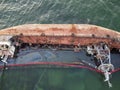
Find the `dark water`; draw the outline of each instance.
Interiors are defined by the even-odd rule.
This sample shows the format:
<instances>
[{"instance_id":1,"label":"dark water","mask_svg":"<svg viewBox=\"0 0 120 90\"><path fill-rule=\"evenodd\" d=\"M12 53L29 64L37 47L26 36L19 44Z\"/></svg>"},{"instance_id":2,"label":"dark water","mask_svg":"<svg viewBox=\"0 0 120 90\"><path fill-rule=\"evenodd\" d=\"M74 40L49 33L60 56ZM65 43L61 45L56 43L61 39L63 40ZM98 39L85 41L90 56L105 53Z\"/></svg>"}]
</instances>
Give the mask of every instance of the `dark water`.
<instances>
[{"instance_id":1,"label":"dark water","mask_svg":"<svg viewBox=\"0 0 120 90\"><path fill-rule=\"evenodd\" d=\"M120 31L120 1L118 0L0 0L0 29L13 26L22 24L37 23L42 23L40 24L49 23L80 23L84 24L85 23L98 25L115 30ZM100 74L84 69L75 69L67 68L69 69L59 68L39 68L33 67L31 68L21 68L13 70L9 69L4 71L4 72L0 78L0 90L119 90L120 88L120 84L119 86L120 80L120 72L114 73L111 80L113 86L112 88L108 88L107 83L103 82L103 78Z\"/></svg>"}]
</instances>

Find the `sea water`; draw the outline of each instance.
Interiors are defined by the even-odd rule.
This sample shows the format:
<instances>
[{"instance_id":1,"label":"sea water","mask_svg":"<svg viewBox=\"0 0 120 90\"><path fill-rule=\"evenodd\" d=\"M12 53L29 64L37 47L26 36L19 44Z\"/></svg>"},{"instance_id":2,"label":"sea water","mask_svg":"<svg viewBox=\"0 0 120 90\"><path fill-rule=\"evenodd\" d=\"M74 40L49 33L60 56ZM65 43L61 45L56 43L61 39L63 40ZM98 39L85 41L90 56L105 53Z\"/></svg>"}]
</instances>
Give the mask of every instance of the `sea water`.
<instances>
[{"instance_id":1,"label":"sea water","mask_svg":"<svg viewBox=\"0 0 120 90\"><path fill-rule=\"evenodd\" d=\"M119 0L0 0L0 29L23 24L50 24L55 23L59 24L69 23L74 24L72 23L83 24L93 24L120 31L120 17L119 19L120 11L120 5ZM120 80L120 72L115 72L117 73L112 74L111 82L113 86L112 89L108 87L107 83L103 82L104 78L102 75L92 71L86 70L88 69L67 68L56 68L26 67L28 68L23 67L23 68L8 69L4 71L0 70L0 90L119 90L120 88L120 84L119 86Z\"/></svg>"},{"instance_id":2,"label":"sea water","mask_svg":"<svg viewBox=\"0 0 120 90\"><path fill-rule=\"evenodd\" d=\"M2 72L0 80L0 90L119 90L120 86L119 83L120 83L119 79L120 73L118 72L113 74L111 80L113 87L111 88L108 87L107 83L103 81L104 79L104 78L101 74L95 73L97 72L87 70L87 69L69 68L64 68L58 67L54 68L40 67L35 67L29 66L31 67L26 67L16 68L8 69Z\"/></svg>"}]
</instances>

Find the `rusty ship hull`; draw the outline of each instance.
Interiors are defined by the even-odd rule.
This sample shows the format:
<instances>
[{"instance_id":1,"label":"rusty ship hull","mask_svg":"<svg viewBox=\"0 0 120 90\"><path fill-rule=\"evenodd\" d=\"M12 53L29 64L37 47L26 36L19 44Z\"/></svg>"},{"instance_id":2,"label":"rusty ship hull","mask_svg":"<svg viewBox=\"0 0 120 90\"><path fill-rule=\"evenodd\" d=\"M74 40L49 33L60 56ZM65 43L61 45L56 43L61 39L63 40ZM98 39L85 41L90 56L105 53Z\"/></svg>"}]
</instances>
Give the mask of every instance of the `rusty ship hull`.
<instances>
[{"instance_id":1,"label":"rusty ship hull","mask_svg":"<svg viewBox=\"0 0 120 90\"><path fill-rule=\"evenodd\" d=\"M5 41L3 40L8 36L12 36L11 40L15 43L18 42L16 43L20 44L20 47L24 47L28 46L29 47L36 46L42 48L42 46L50 46L54 48L65 48L72 49L74 52L75 47L80 47L79 49L82 47L87 47L85 46L97 44L102 42L108 45L111 51L112 50L116 50L119 54L120 46L120 33L109 29L94 25L82 24L26 24L28 25L24 25L16 26L0 30L0 36L2 36L2 37L1 41Z\"/></svg>"},{"instance_id":2,"label":"rusty ship hull","mask_svg":"<svg viewBox=\"0 0 120 90\"><path fill-rule=\"evenodd\" d=\"M0 35L10 35L17 36L18 39L25 43L42 44L57 44L72 45L76 45L81 44L79 45L85 46L91 44L102 42L104 42L108 44L111 48L115 48L120 49L120 33L112 30L97 26L93 25L81 24L71 24L73 25L67 24L51 24L47 25L45 24L41 25L37 24L32 24L34 25L23 25L9 28L1 30L0 33Z\"/></svg>"},{"instance_id":3,"label":"rusty ship hull","mask_svg":"<svg viewBox=\"0 0 120 90\"><path fill-rule=\"evenodd\" d=\"M103 73L105 77L105 81L108 81L109 86L111 87L111 85L109 82L109 73L115 72L120 70L119 68L120 66L120 59L119 61L120 55L120 33L109 29L94 25L82 24L29 24L25 25L15 26L13 27L0 30L0 58L1 56L0 68L3 68L7 66L10 67L26 66L35 65L46 65L46 66L50 65L63 66L68 67L85 68L99 72Z\"/></svg>"}]
</instances>

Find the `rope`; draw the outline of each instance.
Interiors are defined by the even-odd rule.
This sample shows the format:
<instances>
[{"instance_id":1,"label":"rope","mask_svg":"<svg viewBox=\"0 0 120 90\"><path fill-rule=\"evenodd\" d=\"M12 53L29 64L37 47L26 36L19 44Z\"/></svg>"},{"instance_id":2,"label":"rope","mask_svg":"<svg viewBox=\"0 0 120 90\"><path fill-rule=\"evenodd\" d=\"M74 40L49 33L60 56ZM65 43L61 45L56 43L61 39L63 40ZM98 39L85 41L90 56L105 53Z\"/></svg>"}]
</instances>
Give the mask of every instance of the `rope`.
<instances>
[{"instance_id":1,"label":"rope","mask_svg":"<svg viewBox=\"0 0 120 90\"><path fill-rule=\"evenodd\" d=\"M38 65L50 65L63 66L70 67L79 68L83 68L88 69L92 71L95 71L99 73L102 73L100 70L96 69L86 66L78 64L77 65L72 63L68 63L56 62L31 62L33 63L21 64L10 64L6 66L9 67L20 67L25 66ZM4 66L0 66L0 69L4 68L2 67Z\"/></svg>"},{"instance_id":2,"label":"rope","mask_svg":"<svg viewBox=\"0 0 120 90\"><path fill-rule=\"evenodd\" d=\"M111 74L116 72L120 71L120 68L118 68L110 72Z\"/></svg>"}]
</instances>

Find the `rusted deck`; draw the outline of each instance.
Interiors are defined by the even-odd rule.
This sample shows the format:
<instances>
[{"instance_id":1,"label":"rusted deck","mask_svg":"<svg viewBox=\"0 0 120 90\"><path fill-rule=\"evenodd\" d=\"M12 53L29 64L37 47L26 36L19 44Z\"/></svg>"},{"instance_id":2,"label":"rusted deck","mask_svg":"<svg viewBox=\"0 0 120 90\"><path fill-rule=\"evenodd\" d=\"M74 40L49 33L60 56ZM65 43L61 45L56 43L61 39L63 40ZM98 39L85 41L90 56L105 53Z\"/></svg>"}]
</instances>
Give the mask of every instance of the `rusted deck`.
<instances>
[{"instance_id":1,"label":"rusted deck","mask_svg":"<svg viewBox=\"0 0 120 90\"><path fill-rule=\"evenodd\" d=\"M112 48L116 48L120 49L120 33L113 30L112 30L98 26L93 25L81 24L29 24L27 25L22 25L9 28L1 30L0 31L0 35L10 35L17 36L19 40L20 40L24 43L28 43L43 44L57 44L74 45L84 45L93 44L101 42L105 42L106 43Z\"/></svg>"},{"instance_id":2,"label":"rusted deck","mask_svg":"<svg viewBox=\"0 0 120 90\"><path fill-rule=\"evenodd\" d=\"M91 44L96 44L102 42L106 43L107 44L112 48L120 48L120 43L116 40L111 38L97 37L83 37L69 36L18 36L18 39L25 43L41 44L51 44L55 45L53 44L64 45L76 45L85 46Z\"/></svg>"}]
</instances>

